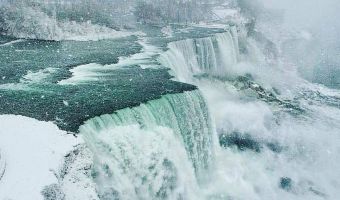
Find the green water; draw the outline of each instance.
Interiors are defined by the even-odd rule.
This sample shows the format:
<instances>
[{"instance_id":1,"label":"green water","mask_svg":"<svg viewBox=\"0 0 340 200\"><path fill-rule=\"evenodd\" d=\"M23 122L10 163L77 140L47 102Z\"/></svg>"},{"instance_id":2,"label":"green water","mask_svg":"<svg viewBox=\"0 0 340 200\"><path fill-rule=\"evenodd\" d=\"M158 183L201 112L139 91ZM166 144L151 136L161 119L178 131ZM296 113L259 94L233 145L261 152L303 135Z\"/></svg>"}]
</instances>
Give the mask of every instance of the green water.
<instances>
[{"instance_id":1,"label":"green water","mask_svg":"<svg viewBox=\"0 0 340 200\"><path fill-rule=\"evenodd\" d=\"M129 37L124 39L114 40L88 41L83 42L69 41L63 41L59 42L51 41L27 40L10 45L0 46L0 51L2 56L0 56L0 76L1 74L0 84L9 83L17 83L23 76L29 72L34 72L45 69L50 68L56 69L56 74L55 72L48 82L56 82L71 76L69 70L76 66L89 63L108 64L117 63L120 56L125 56L137 53L142 49L136 41L137 37ZM8 41L8 38L1 36L3 38Z\"/></svg>"},{"instance_id":2,"label":"green water","mask_svg":"<svg viewBox=\"0 0 340 200\"><path fill-rule=\"evenodd\" d=\"M17 39L6 36L0 36L0 114L10 114L21 115L44 121L54 121L61 129L71 132L77 132L79 126L87 120L100 115L112 113L116 110L137 106L152 99L158 99L165 94L179 93L196 89L195 86L172 81L167 69L163 68L151 69L141 69L137 63L126 63L120 68L109 68L104 66L115 64L123 57L127 57L143 51L137 36L133 36L117 39L94 41L49 41ZM220 29L206 29L173 25L173 37L167 38L163 36L160 27L152 26L142 26L138 28L146 34L145 39L151 44L165 50L168 42L193 37L201 37L208 36L214 33L224 31ZM70 84L59 84L59 82L72 77L71 69L91 63L101 64L102 69L94 69L99 75L93 80ZM157 62L155 58L150 58L151 62Z\"/></svg>"}]
</instances>

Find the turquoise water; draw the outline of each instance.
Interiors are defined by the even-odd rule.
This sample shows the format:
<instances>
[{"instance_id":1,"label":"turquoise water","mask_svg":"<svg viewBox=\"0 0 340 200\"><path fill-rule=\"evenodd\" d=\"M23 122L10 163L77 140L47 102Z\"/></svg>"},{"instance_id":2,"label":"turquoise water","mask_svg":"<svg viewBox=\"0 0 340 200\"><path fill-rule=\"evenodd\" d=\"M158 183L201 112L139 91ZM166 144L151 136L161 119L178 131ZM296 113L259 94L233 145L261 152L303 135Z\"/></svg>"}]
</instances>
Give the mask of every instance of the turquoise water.
<instances>
[{"instance_id":1,"label":"turquoise water","mask_svg":"<svg viewBox=\"0 0 340 200\"><path fill-rule=\"evenodd\" d=\"M138 36L131 36L119 39L92 41L48 41L11 38L7 36L0 36L2 44L0 48L1 55L0 60L0 75L0 96L1 114L11 114L27 116L45 121L53 121L62 129L71 132L78 132L78 127L87 120L103 114L109 114L124 108L137 106L141 103L158 98L165 94L179 93L196 89L195 86L170 80L172 77L165 68L142 69L138 63L156 63L157 54L145 61L141 60L129 61L129 57L142 51L142 47L138 41ZM158 45L159 49L165 48L170 39L162 38L160 27L142 27L141 30L147 30L147 37L151 38L148 43ZM222 30L216 29L190 28L189 32L182 34L179 30L170 41L177 40L187 37L192 33L198 36L206 36ZM73 76L72 70L83 66L89 66L88 71L79 73L89 74L86 79L62 83ZM120 61L124 62L118 66L114 66Z\"/></svg>"},{"instance_id":2,"label":"turquoise water","mask_svg":"<svg viewBox=\"0 0 340 200\"><path fill-rule=\"evenodd\" d=\"M314 83L322 83L336 89L336 72L323 73L324 68L314 74L332 75L331 79L318 76L319 80L305 79L282 58L275 43L266 38L265 34L256 33L250 34L246 25L219 24L220 28L206 28L182 25L170 25L165 29L170 33L164 34L164 27L156 26L136 25L129 36L114 39L93 37L93 41L61 41L45 29L37 35L51 40L32 40L36 35L31 32L35 26L22 34L30 37L22 38L0 37L0 114L12 114L25 116L44 121L52 121L61 129L85 139L84 147L75 147L73 158L65 158L64 169L53 189L64 192L67 198L67 177L71 176L78 183L93 183L93 187L87 185L79 192L86 195L89 189L96 199L185 199L220 200L305 199L334 199L338 196L340 175L335 169L339 169L340 92ZM84 26L81 30L93 31L93 27L89 24L78 24L72 22L74 26Z\"/></svg>"},{"instance_id":3,"label":"turquoise water","mask_svg":"<svg viewBox=\"0 0 340 200\"><path fill-rule=\"evenodd\" d=\"M118 40L104 40L95 42L87 41L82 42L68 41L64 41L58 42L54 41L26 40L8 39L8 37L2 36L0 40L9 41L10 40L16 42L10 45L0 46L1 55L0 60L2 64L0 68L0 73L2 77L0 81L1 84L10 83L15 83L19 82L21 78L29 72L36 72L40 70L53 69L56 73L52 73L48 79L48 81L54 83L71 76L69 70L76 66L90 63L107 64L117 63L120 56L127 56L139 52L142 48L136 43L137 37L130 37Z\"/></svg>"}]
</instances>

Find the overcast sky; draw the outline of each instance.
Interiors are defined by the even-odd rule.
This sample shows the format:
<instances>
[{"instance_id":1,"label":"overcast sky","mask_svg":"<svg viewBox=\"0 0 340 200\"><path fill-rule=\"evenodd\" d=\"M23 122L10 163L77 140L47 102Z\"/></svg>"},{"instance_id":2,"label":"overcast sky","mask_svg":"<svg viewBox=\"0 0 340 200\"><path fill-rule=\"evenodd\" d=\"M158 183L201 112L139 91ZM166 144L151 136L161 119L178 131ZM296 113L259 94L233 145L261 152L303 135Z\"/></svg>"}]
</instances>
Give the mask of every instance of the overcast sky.
<instances>
[{"instance_id":1,"label":"overcast sky","mask_svg":"<svg viewBox=\"0 0 340 200\"><path fill-rule=\"evenodd\" d=\"M266 7L281 9L285 10L285 19L286 25L291 26L305 28L327 35L331 33L340 32L340 0L261 0Z\"/></svg>"}]
</instances>

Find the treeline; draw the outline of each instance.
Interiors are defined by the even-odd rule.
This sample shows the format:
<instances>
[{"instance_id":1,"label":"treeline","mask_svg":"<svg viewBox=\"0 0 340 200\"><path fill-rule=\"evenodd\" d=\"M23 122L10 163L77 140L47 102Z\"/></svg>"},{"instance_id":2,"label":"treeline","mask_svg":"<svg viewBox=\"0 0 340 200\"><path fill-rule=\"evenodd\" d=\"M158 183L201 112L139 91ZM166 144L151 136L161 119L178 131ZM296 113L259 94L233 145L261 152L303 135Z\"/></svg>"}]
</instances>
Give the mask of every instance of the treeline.
<instances>
[{"instance_id":1,"label":"treeline","mask_svg":"<svg viewBox=\"0 0 340 200\"><path fill-rule=\"evenodd\" d=\"M134 14L138 22L147 23L196 23L203 20L210 18L211 13L210 10L211 7L208 1L200 0L194 0L190 1L186 0L140 0L136 2L136 5L134 10Z\"/></svg>"},{"instance_id":2,"label":"treeline","mask_svg":"<svg viewBox=\"0 0 340 200\"><path fill-rule=\"evenodd\" d=\"M1 0L0 8L2 17L11 10L16 10L26 8L31 8L40 12L41 11L54 18L58 21L70 21L85 22L90 21L95 24L105 25L109 27L116 28L131 26L136 22L151 24L185 23L196 23L207 20L212 19L213 14L212 9L214 6L222 4L229 1L238 1L236 0Z\"/></svg>"},{"instance_id":3,"label":"treeline","mask_svg":"<svg viewBox=\"0 0 340 200\"><path fill-rule=\"evenodd\" d=\"M122 18L130 13L130 19L133 14L132 11L133 0L60 0L1 0L3 1L0 5L0 29L4 22L12 19L21 17L21 13L25 13L24 11L30 10L32 11L45 13L50 18L52 18L56 21L90 22L96 24L118 29L123 26L123 22L128 23Z\"/></svg>"}]
</instances>

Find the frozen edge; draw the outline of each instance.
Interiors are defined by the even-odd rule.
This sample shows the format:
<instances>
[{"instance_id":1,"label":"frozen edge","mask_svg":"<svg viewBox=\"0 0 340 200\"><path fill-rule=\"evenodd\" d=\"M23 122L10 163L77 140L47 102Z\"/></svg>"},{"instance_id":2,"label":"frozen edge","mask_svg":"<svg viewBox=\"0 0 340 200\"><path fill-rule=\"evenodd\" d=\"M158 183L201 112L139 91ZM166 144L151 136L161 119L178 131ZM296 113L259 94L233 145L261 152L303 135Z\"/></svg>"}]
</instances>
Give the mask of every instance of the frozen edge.
<instances>
[{"instance_id":1,"label":"frozen edge","mask_svg":"<svg viewBox=\"0 0 340 200\"><path fill-rule=\"evenodd\" d=\"M6 171L6 162L3 155L1 153L1 149L0 152L0 183L2 179L3 178Z\"/></svg>"}]
</instances>

